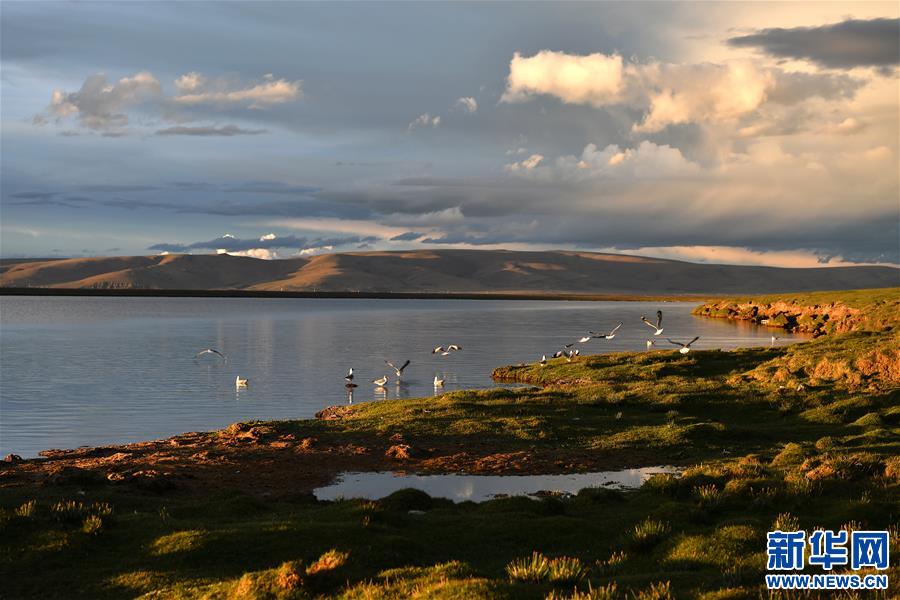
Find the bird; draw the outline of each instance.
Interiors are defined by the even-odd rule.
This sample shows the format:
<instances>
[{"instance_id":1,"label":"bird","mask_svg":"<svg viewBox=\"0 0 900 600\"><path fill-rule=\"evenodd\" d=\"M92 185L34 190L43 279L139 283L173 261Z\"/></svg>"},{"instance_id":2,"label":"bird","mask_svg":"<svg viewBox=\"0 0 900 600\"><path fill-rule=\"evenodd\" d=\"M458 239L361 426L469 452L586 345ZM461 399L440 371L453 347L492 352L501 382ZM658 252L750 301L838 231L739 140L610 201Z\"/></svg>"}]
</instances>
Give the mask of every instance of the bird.
<instances>
[{"instance_id":1,"label":"bird","mask_svg":"<svg viewBox=\"0 0 900 600\"><path fill-rule=\"evenodd\" d=\"M387 375L383 375L381 378L372 380L372 383L379 387L383 387L385 383L387 383L388 379Z\"/></svg>"},{"instance_id":2,"label":"bird","mask_svg":"<svg viewBox=\"0 0 900 600\"><path fill-rule=\"evenodd\" d=\"M652 340L647 340L646 343L646 347L647 351L650 351L651 347L654 345L654 341Z\"/></svg>"},{"instance_id":3,"label":"bird","mask_svg":"<svg viewBox=\"0 0 900 600\"><path fill-rule=\"evenodd\" d=\"M435 376L433 381L434 387L441 387L445 384L445 379L442 379L437 376Z\"/></svg>"},{"instance_id":4,"label":"bird","mask_svg":"<svg viewBox=\"0 0 900 600\"><path fill-rule=\"evenodd\" d=\"M780 337L773 335L771 337L770 344L774 346L776 342L777 341L781 339Z\"/></svg>"},{"instance_id":5,"label":"bird","mask_svg":"<svg viewBox=\"0 0 900 600\"><path fill-rule=\"evenodd\" d=\"M350 367L346 376L345 375L345 380L351 383L353 382L354 376L353 367Z\"/></svg>"},{"instance_id":6,"label":"bird","mask_svg":"<svg viewBox=\"0 0 900 600\"><path fill-rule=\"evenodd\" d=\"M592 337L600 339L613 339L615 336L617 331L622 327L623 323L620 322L610 333L606 334L602 334L591 331L590 333Z\"/></svg>"},{"instance_id":7,"label":"bird","mask_svg":"<svg viewBox=\"0 0 900 600\"><path fill-rule=\"evenodd\" d=\"M217 355L224 360L227 360L226 356L220 352L214 349L210 348L205 348L207 349L202 350L195 355L195 359L200 357L206 354L213 354Z\"/></svg>"},{"instance_id":8,"label":"bird","mask_svg":"<svg viewBox=\"0 0 900 600\"><path fill-rule=\"evenodd\" d=\"M431 354L435 354L439 353L443 356L448 356L451 352L463 350L461 345L455 344L451 344L447 346L439 346L433 349Z\"/></svg>"},{"instance_id":9,"label":"bird","mask_svg":"<svg viewBox=\"0 0 900 600\"><path fill-rule=\"evenodd\" d=\"M658 309L657 314L657 321L655 325L651 322L644 316L641 317L642 322L649 326L655 330L653 334L655 336L659 336L663 332L663 328L661 327L662 319L662 311Z\"/></svg>"},{"instance_id":10,"label":"bird","mask_svg":"<svg viewBox=\"0 0 900 600\"><path fill-rule=\"evenodd\" d=\"M235 380L235 387L237 388L248 387L248 379L246 378L242 378L238 375Z\"/></svg>"},{"instance_id":11,"label":"bird","mask_svg":"<svg viewBox=\"0 0 900 600\"><path fill-rule=\"evenodd\" d=\"M574 349L566 352L564 354L566 358L567 362L572 362L573 359L579 355L580 355L580 351L578 349Z\"/></svg>"},{"instance_id":12,"label":"bird","mask_svg":"<svg viewBox=\"0 0 900 600\"><path fill-rule=\"evenodd\" d=\"M700 338L697 336L689 342L685 344L671 340L671 339L667 338L666 337L667 341L674 345L681 346L679 350L680 354L688 354L690 351L690 346Z\"/></svg>"},{"instance_id":13,"label":"bird","mask_svg":"<svg viewBox=\"0 0 900 600\"><path fill-rule=\"evenodd\" d=\"M406 360L402 366L398 367L386 360L384 362L394 370L396 374L398 380L401 378L403 370L410 364L410 360Z\"/></svg>"},{"instance_id":14,"label":"bird","mask_svg":"<svg viewBox=\"0 0 900 600\"><path fill-rule=\"evenodd\" d=\"M543 367L545 367L547 363L547 359L546 355L542 355L540 362L540 366Z\"/></svg>"}]
</instances>

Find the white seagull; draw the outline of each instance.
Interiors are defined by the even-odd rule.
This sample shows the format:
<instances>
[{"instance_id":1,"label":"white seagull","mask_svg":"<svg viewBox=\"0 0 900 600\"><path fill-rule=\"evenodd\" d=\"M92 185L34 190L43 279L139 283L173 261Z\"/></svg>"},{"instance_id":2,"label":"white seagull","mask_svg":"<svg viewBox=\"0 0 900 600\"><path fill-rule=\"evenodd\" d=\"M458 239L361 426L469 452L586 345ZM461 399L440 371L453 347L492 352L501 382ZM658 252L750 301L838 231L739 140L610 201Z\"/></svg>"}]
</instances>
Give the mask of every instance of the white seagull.
<instances>
[{"instance_id":1,"label":"white seagull","mask_svg":"<svg viewBox=\"0 0 900 600\"><path fill-rule=\"evenodd\" d=\"M654 344L654 341L652 340L647 340L646 343L646 348L648 352Z\"/></svg>"},{"instance_id":2,"label":"white seagull","mask_svg":"<svg viewBox=\"0 0 900 600\"><path fill-rule=\"evenodd\" d=\"M662 311L658 309L657 314L657 320L655 325L651 322L644 316L641 317L642 322L655 330L653 334L655 336L659 336L663 332L663 328L661 327L662 319Z\"/></svg>"},{"instance_id":3,"label":"white seagull","mask_svg":"<svg viewBox=\"0 0 900 600\"><path fill-rule=\"evenodd\" d=\"M243 388L248 387L248 379L246 378L242 378L238 375L237 377L236 375L235 386L237 388Z\"/></svg>"},{"instance_id":4,"label":"white seagull","mask_svg":"<svg viewBox=\"0 0 900 600\"><path fill-rule=\"evenodd\" d=\"M780 337L773 335L772 334L770 344L774 346L776 342L777 341L781 339Z\"/></svg>"},{"instance_id":5,"label":"white seagull","mask_svg":"<svg viewBox=\"0 0 900 600\"><path fill-rule=\"evenodd\" d=\"M540 362L540 366L543 367L545 367L547 363L547 359L546 355L542 355Z\"/></svg>"},{"instance_id":6,"label":"white seagull","mask_svg":"<svg viewBox=\"0 0 900 600\"><path fill-rule=\"evenodd\" d=\"M352 367L350 367L346 376L345 375L345 380L349 381L347 382L352 382L354 378L354 372Z\"/></svg>"},{"instance_id":7,"label":"white seagull","mask_svg":"<svg viewBox=\"0 0 900 600\"><path fill-rule=\"evenodd\" d=\"M439 353L443 356L447 356L452 352L462 350L462 346L455 344L451 344L445 347L443 346L438 346L432 350L432 354L436 354Z\"/></svg>"},{"instance_id":8,"label":"white seagull","mask_svg":"<svg viewBox=\"0 0 900 600\"><path fill-rule=\"evenodd\" d=\"M579 355L580 355L580 351L578 349L574 349L566 352L564 354L566 358L567 362L572 362L573 359Z\"/></svg>"},{"instance_id":9,"label":"white seagull","mask_svg":"<svg viewBox=\"0 0 900 600\"><path fill-rule=\"evenodd\" d=\"M398 380L401 378L403 370L410 364L410 360L406 360L402 366L398 367L386 360L384 362L394 370L396 374Z\"/></svg>"},{"instance_id":10,"label":"white seagull","mask_svg":"<svg viewBox=\"0 0 900 600\"><path fill-rule=\"evenodd\" d=\"M372 380L372 383L379 387L383 387L388 380L388 379L387 375L383 375L381 378Z\"/></svg>"},{"instance_id":11,"label":"white seagull","mask_svg":"<svg viewBox=\"0 0 900 600\"><path fill-rule=\"evenodd\" d=\"M437 376L435 376L433 381L434 387L443 387L444 383L445 383L445 379L442 379Z\"/></svg>"},{"instance_id":12,"label":"white seagull","mask_svg":"<svg viewBox=\"0 0 900 600\"><path fill-rule=\"evenodd\" d=\"M592 337L599 339L613 339L615 336L617 331L622 327L623 323L620 322L610 333L606 334L602 334L591 331L590 333Z\"/></svg>"},{"instance_id":13,"label":"white seagull","mask_svg":"<svg viewBox=\"0 0 900 600\"><path fill-rule=\"evenodd\" d=\"M217 355L224 360L227 360L226 356L220 352L214 349L210 348L206 348L195 355L195 359L207 354L213 354Z\"/></svg>"},{"instance_id":14,"label":"white seagull","mask_svg":"<svg viewBox=\"0 0 900 600\"><path fill-rule=\"evenodd\" d=\"M674 345L681 346L679 353L687 355L690 351L690 346L700 338L697 336L686 344L674 341L668 338L666 338L668 342L672 343Z\"/></svg>"}]
</instances>

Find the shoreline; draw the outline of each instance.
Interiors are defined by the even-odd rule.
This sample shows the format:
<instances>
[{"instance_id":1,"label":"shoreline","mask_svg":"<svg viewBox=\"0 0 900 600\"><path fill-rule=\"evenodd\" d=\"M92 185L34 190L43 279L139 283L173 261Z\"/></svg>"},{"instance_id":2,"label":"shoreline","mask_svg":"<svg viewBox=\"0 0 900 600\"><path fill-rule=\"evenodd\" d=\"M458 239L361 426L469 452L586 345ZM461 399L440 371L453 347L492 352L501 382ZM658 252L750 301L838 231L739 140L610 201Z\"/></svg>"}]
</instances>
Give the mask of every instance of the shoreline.
<instances>
[{"instance_id":1,"label":"shoreline","mask_svg":"<svg viewBox=\"0 0 900 600\"><path fill-rule=\"evenodd\" d=\"M645 295L623 294L589 294L558 292L537 293L523 292L396 292L304 291L218 290L142 289L43 288L0 287L0 296L39 296L106 297L136 297L263 298L381 299L394 300L470 300L571 301L612 301L635 302L639 301L668 302L708 302L725 296L713 294L671 294Z\"/></svg>"}]
</instances>

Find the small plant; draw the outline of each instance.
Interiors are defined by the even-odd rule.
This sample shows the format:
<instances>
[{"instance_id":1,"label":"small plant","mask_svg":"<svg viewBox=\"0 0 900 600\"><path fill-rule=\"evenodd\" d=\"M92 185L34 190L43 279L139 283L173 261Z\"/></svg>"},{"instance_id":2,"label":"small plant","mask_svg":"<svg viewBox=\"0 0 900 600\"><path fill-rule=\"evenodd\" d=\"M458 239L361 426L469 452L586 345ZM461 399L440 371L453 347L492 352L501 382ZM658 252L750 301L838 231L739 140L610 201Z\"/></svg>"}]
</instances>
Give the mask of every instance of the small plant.
<instances>
[{"instance_id":1,"label":"small plant","mask_svg":"<svg viewBox=\"0 0 900 600\"><path fill-rule=\"evenodd\" d=\"M597 560L596 565L600 572L606 574L613 574L617 573L628 558L628 554L623 551L618 551L612 553L608 559L604 560Z\"/></svg>"},{"instance_id":2,"label":"small plant","mask_svg":"<svg viewBox=\"0 0 900 600\"><path fill-rule=\"evenodd\" d=\"M697 486L694 489L694 493L698 498L700 506L709 508L717 506L719 504L721 497L721 491L713 484Z\"/></svg>"},{"instance_id":3,"label":"small plant","mask_svg":"<svg viewBox=\"0 0 900 600\"><path fill-rule=\"evenodd\" d=\"M298 589L302 586L303 578L301 574L302 570L302 562L298 561L288 561L283 563L278 569L276 577L276 584L280 589L289 591Z\"/></svg>"},{"instance_id":4,"label":"small plant","mask_svg":"<svg viewBox=\"0 0 900 600\"><path fill-rule=\"evenodd\" d=\"M31 500L16 508L15 513L18 517L27 518L33 517L37 509L37 505L35 500Z\"/></svg>"},{"instance_id":5,"label":"small plant","mask_svg":"<svg viewBox=\"0 0 900 600\"><path fill-rule=\"evenodd\" d=\"M506 568L507 573L512 581L535 582L570 583L580 581L586 574L586 570L579 559L570 557L549 558L536 551L528 558L516 559L509 563Z\"/></svg>"},{"instance_id":6,"label":"small plant","mask_svg":"<svg viewBox=\"0 0 900 600\"><path fill-rule=\"evenodd\" d=\"M669 425L674 425L677 419L680 414L678 410L669 410L666 414L666 420Z\"/></svg>"},{"instance_id":7,"label":"small plant","mask_svg":"<svg viewBox=\"0 0 900 600\"><path fill-rule=\"evenodd\" d=\"M799 519L788 512L784 513L781 513L777 516L772 525L772 530L789 531L797 531L800 527Z\"/></svg>"},{"instance_id":8,"label":"small plant","mask_svg":"<svg viewBox=\"0 0 900 600\"><path fill-rule=\"evenodd\" d=\"M669 523L648 518L635 525L631 533L631 537L632 545L638 549L647 549L656 545L668 534L671 529Z\"/></svg>"},{"instance_id":9,"label":"small plant","mask_svg":"<svg viewBox=\"0 0 900 600\"><path fill-rule=\"evenodd\" d=\"M95 515L89 515L84 520L82 524L82 531L89 535L96 535L100 533L103 527L103 522L102 517Z\"/></svg>"},{"instance_id":10,"label":"small plant","mask_svg":"<svg viewBox=\"0 0 900 600\"><path fill-rule=\"evenodd\" d=\"M616 600L619 596L616 583L613 582L605 586L597 588L593 588L589 582L587 591L579 591L577 587L568 595L554 590L544 598L547 600Z\"/></svg>"},{"instance_id":11,"label":"small plant","mask_svg":"<svg viewBox=\"0 0 900 600\"><path fill-rule=\"evenodd\" d=\"M647 589L636 592L632 595L634 600L674 600L674 596L671 591L670 582L658 582L650 585Z\"/></svg>"}]
</instances>

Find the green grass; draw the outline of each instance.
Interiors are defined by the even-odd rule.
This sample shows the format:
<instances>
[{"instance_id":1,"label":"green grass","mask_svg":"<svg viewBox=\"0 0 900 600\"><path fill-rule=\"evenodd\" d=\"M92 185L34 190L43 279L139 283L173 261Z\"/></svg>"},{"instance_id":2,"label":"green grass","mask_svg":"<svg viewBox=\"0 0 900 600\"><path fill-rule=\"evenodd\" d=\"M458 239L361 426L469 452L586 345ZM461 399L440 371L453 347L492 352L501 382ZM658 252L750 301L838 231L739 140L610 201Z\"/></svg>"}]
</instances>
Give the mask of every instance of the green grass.
<instances>
[{"instance_id":1,"label":"green grass","mask_svg":"<svg viewBox=\"0 0 900 600\"><path fill-rule=\"evenodd\" d=\"M765 533L773 528L894 528L890 577L897 582L897 532L900 525L900 385L888 368L867 368L871 352L889 352L896 333L890 329L831 335L793 347L721 351L625 353L496 370L499 377L537 386L526 389L456 392L434 398L361 404L345 420L267 423L277 431L355 444L402 434L406 443L451 453L519 453L552 472L678 463L686 469L681 477L657 475L636 491L584 490L573 497L509 498L460 505L412 491L399 492L381 501L317 502L306 495L260 497L251 491L209 494L156 492L99 484L0 487L0 574L5 598L302 598L326 596L357 598L437 597L442 598L759 598L765 571ZM854 306L891 299L889 291L804 296L805 301L825 302L829 297Z\"/></svg>"}]
</instances>

